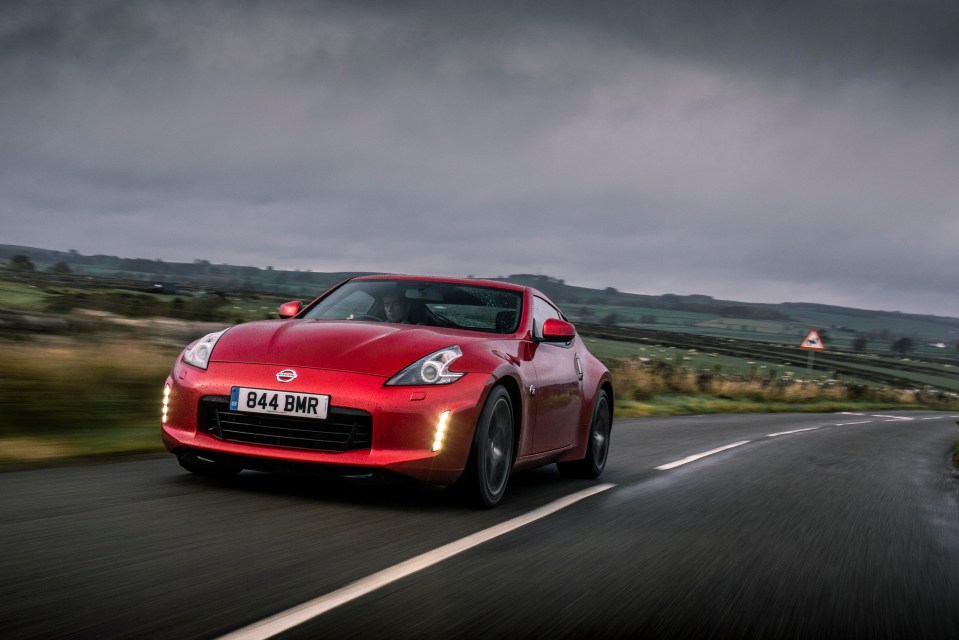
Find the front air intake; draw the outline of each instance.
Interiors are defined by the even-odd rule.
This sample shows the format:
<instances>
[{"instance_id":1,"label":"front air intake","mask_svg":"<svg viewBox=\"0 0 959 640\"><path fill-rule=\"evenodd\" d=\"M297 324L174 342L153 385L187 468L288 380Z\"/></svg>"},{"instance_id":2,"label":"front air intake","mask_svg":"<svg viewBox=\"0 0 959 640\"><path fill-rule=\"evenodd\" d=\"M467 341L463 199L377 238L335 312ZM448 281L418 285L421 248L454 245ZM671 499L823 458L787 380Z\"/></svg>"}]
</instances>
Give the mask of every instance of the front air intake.
<instances>
[{"instance_id":1,"label":"front air intake","mask_svg":"<svg viewBox=\"0 0 959 640\"><path fill-rule=\"evenodd\" d=\"M210 434L224 441L318 451L341 452L368 449L372 447L372 416L366 411L331 406L324 420L235 411L229 410L229 396L209 396L201 399L198 426L199 430Z\"/></svg>"}]
</instances>

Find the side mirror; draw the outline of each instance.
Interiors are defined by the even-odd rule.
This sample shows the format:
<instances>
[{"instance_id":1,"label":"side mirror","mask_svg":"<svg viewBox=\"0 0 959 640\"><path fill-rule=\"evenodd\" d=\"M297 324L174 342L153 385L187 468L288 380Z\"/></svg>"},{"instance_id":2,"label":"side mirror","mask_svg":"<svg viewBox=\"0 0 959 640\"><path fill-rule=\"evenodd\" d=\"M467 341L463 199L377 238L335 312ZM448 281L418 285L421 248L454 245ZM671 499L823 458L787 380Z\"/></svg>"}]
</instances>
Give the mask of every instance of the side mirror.
<instances>
[{"instance_id":1,"label":"side mirror","mask_svg":"<svg viewBox=\"0 0 959 640\"><path fill-rule=\"evenodd\" d=\"M570 323L561 319L549 318L544 322L542 330L542 340L548 342L568 342L575 337L575 327Z\"/></svg>"},{"instance_id":2,"label":"side mirror","mask_svg":"<svg viewBox=\"0 0 959 640\"><path fill-rule=\"evenodd\" d=\"M302 306L302 301L292 301L282 304L279 308L279 318L291 318L298 314Z\"/></svg>"}]
</instances>

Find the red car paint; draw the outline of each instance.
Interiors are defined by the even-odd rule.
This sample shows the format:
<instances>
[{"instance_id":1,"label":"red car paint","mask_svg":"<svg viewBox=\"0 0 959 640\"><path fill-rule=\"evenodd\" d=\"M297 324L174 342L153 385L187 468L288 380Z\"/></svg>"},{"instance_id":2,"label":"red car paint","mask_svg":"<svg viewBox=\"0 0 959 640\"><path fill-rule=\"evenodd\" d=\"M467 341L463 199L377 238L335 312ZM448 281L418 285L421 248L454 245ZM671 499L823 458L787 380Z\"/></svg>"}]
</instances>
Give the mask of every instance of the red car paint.
<instances>
[{"instance_id":1,"label":"red car paint","mask_svg":"<svg viewBox=\"0 0 959 640\"><path fill-rule=\"evenodd\" d=\"M389 471L423 481L444 484L456 482L467 468L478 420L488 396L497 385L509 391L513 423L512 471L558 462L579 460L586 457L598 394L604 392L611 421L613 393L609 371L590 353L571 325L558 317L539 322L537 330L552 335L552 339L537 338L534 331L534 307L550 310L548 298L534 289L497 282L401 276L368 276L343 282L304 307L287 303L282 310L297 313L293 318L253 322L230 327L216 342L206 370L184 360L194 342L178 357L166 382L168 397L161 437L170 452L257 469L257 462L304 463L352 478L367 471ZM328 395L330 407L364 411L372 417L371 446L357 450L327 451L266 443L234 441L198 427L202 415L200 398L228 398L233 386ZM423 300L405 298L408 304L421 303L428 318L423 324L403 324L372 320L378 310L375 300L363 319L322 319L310 316L345 292L385 286L405 288L407 297L425 291ZM493 295L516 301L518 320L505 313L514 324L503 334L498 313L495 327L433 326L456 306L456 299L479 293L474 299L488 302ZM386 382L420 358L455 344L462 352L448 370L463 375L450 384L391 386ZM450 412L441 450L432 451L438 421L445 410ZM297 376L288 383L279 383L278 372L292 370ZM437 301L433 289L444 289L451 302ZM485 315L490 318L496 309L492 305ZM481 313L487 309L463 306Z\"/></svg>"}]
</instances>

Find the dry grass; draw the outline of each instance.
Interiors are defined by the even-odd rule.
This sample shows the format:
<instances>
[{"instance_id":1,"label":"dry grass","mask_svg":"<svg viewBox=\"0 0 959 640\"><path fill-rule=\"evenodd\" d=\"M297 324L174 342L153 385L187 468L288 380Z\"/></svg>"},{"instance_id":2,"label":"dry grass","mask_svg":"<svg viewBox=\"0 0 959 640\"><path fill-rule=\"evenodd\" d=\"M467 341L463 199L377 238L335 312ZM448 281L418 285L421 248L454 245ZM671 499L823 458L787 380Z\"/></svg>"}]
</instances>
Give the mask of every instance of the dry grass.
<instances>
[{"instance_id":1,"label":"dry grass","mask_svg":"<svg viewBox=\"0 0 959 640\"><path fill-rule=\"evenodd\" d=\"M49 336L34 341L0 341L0 462L48 459L105 453L160 450L159 415L162 384L180 347L106 334L94 334L83 337ZM925 390L874 389L837 382L817 383L788 379L745 379L678 367L666 362L634 360L620 362L612 367L619 415L667 415L685 413L816 410L825 411L884 406L959 409L958 396Z\"/></svg>"},{"instance_id":2,"label":"dry grass","mask_svg":"<svg viewBox=\"0 0 959 640\"><path fill-rule=\"evenodd\" d=\"M29 377L47 381L59 387L83 387L92 382L135 382L154 379L159 372L165 375L179 349L164 348L151 343L132 339L125 339L94 337L82 339L59 336L49 336L43 339L27 342L8 342L2 346L4 357L0 369L0 375L14 374L18 377Z\"/></svg>"},{"instance_id":3,"label":"dry grass","mask_svg":"<svg viewBox=\"0 0 959 640\"><path fill-rule=\"evenodd\" d=\"M0 462L35 462L60 459L71 456L72 448L64 443L36 438L29 438L3 437L0 449Z\"/></svg>"},{"instance_id":4,"label":"dry grass","mask_svg":"<svg viewBox=\"0 0 959 640\"><path fill-rule=\"evenodd\" d=\"M112 339L89 337L83 339L57 336L26 342L3 342L0 346L0 436L34 438L62 434L143 428L157 425L159 401L163 382L178 350L130 339Z\"/></svg>"},{"instance_id":5,"label":"dry grass","mask_svg":"<svg viewBox=\"0 0 959 640\"><path fill-rule=\"evenodd\" d=\"M617 399L628 414L648 415L669 413L717 411L730 412L743 411L816 410L825 411L867 406L894 406L916 408L959 409L959 395L928 389L871 388L860 384L837 381L807 381L790 377L776 378L753 378L719 374L678 367L664 361L632 359L615 363L612 368Z\"/></svg>"}]
</instances>

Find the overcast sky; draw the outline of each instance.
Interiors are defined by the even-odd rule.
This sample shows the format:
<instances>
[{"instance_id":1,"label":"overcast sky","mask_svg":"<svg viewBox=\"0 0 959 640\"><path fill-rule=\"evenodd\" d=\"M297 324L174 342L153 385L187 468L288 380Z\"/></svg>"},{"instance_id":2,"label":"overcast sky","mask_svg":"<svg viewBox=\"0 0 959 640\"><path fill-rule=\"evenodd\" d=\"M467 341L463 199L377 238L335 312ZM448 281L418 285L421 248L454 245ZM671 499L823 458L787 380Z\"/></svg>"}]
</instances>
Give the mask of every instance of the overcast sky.
<instances>
[{"instance_id":1,"label":"overcast sky","mask_svg":"<svg viewBox=\"0 0 959 640\"><path fill-rule=\"evenodd\" d=\"M653 294L673 293L762 302L805 301L959 316L959 3L952 1L831 0L827 1L431 2L121 2L82 0L66 3L0 3L0 242L113 255L321 271L375 271L451 275L547 274L574 284Z\"/></svg>"}]
</instances>

